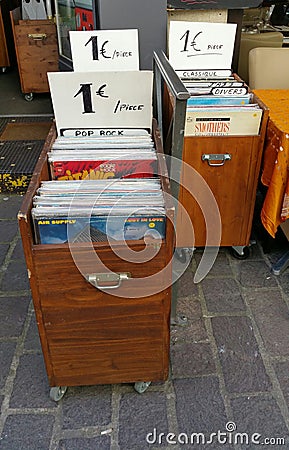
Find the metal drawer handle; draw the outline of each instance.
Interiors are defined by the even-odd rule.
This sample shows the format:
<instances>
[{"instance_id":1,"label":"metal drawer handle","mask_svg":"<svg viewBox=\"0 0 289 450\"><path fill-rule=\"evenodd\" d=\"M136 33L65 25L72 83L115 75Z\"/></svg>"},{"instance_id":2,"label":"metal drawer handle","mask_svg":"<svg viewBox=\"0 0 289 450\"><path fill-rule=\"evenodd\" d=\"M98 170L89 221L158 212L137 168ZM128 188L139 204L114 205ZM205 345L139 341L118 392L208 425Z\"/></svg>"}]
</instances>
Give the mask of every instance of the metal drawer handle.
<instances>
[{"instance_id":1,"label":"metal drawer handle","mask_svg":"<svg viewBox=\"0 0 289 450\"><path fill-rule=\"evenodd\" d=\"M36 34L36 33L34 34L28 34L28 38L35 40L45 40L47 38L47 34L43 33Z\"/></svg>"},{"instance_id":2,"label":"metal drawer handle","mask_svg":"<svg viewBox=\"0 0 289 450\"><path fill-rule=\"evenodd\" d=\"M119 288L122 282L122 281L127 280L131 278L131 274L127 272L123 273L114 273L110 272L112 273L104 273L88 274L86 277L87 281L93 285L95 287L99 289L115 289ZM110 283L112 284L107 284Z\"/></svg>"},{"instance_id":3,"label":"metal drawer handle","mask_svg":"<svg viewBox=\"0 0 289 450\"><path fill-rule=\"evenodd\" d=\"M203 154L202 157L202 161L207 161L209 166L222 166L224 165L226 160L231 160L232 156L231 154ZM218 163L213 161L222 161Z\"/></svg>"}]
</instances>

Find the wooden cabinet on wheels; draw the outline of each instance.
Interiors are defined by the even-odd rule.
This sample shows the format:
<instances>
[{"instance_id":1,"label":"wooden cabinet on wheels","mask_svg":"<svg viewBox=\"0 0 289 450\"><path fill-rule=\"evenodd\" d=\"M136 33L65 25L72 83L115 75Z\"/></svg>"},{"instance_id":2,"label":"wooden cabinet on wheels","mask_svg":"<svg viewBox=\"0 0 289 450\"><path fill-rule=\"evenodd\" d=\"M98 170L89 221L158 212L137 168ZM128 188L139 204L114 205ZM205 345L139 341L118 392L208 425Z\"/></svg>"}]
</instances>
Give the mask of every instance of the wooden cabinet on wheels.
<instances>
[{"instance_id":1,"label":"wooden cabinet on wheels","mask_svg":"<svg viewBox=\"0 0 289 450\"><path fill-rule=\"evenodd\" d=\"M128 246L116 243L117 255L110 247L108 242L98 242L91 245L85 243L79 244L74 250L74 254L81 263L81 274L75 263L68 244L50 245L37 245L34 241L33 225L30 214L34 195L41 182L49 179L47 153L56 137L54 128L49 134L18 216L21 234L37 321L49 382L52 388L51 397L55 400L61 399L66 386L118 383L135 383L135 389L142 393L152 381L166 380L169 369L169 340L171 297L171 261L173 249L173 206L166 201L166 236L157 247L152 238L147 244L143 241L127 241ZM101 289L89 283L82 273L103 273L103 265L115 276L112 285L121 284L121 292L117 287L112 290ZM160 170L163 175L166 170L158 131L154 128L154 138L159 157ZM146 249L148 257L141 265L130 259L123 258L127 250L136 254ZM166 193L169 189L168 179L165 173L161 178L162 188ZM129 278L120 276L129 273Z\"/></svg>"},{"instance_id":2,"label":"wooden cabinet on wheels","mask_svg":"<svg viewBox=\"0 0 289 450\"><path fill-rule=\"evenodd\" d=\"M177 220L177 246L183 248L231 246L233 250L234 256L242 258L248 256L246 249L250 242L257 187L258 183L268 117L268 109L254 94L252 102L257 103L262 110L262 116L259 131L256 135L243 135L235 136L231 135L209 136L189 136L185 134L182 148L177 148L173 156L182 160L182 165L177 196L183 207L178 209ZM165 92L164 101L167 114L165 118L165 135L176 105L176 101ZM212 239L208 242L208 227L214 228L220 223L221 240L216 232L216 239ZM215 211L211 210L205 218L205 207L213 197L216 203Z\"/></svg>"},{"instance_id":3,"label":"wooden cabinet on wheels","mask_svg":"<svg viewBox=\"0 0 289 450\"><path fill-rule=\"evenodd\" d=\"M58 52L56 26L51 20L21 20L20 8L17 8L10 12L11 20L19 74L20 79L21 89L24 94L27 101L32 101L34 93L45 93L49 92L49 87L48 83L47 72L53 72L58 71Z\"/></svg>"}]
</instances>

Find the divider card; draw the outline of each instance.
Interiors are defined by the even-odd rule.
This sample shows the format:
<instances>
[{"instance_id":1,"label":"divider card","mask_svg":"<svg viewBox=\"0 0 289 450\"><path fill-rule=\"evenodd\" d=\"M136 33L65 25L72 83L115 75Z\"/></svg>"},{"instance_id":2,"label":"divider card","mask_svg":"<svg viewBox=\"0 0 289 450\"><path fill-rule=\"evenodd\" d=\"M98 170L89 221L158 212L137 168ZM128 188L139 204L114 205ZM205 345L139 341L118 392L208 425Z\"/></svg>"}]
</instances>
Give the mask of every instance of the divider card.
<instances>
[{"instance_id":1,"label":"divider card","mask_svg":"<svg viewBox=\"0 0 289 450\"><path fill-rule=\"evenodd\" d=\"M138 30L133 29L129 30L105 30L81 31L70 31L69 35L70 39L72 56L74 71L88 72L89 71L106 71L113 70L120 71L139 70L139 53Z\"/></svg>"},{"instance_id":2,"label":"divider card","mask_svg":"<svg viewBox=\"0 0 289 450\"><path fill-rule=\"evenodd\" d=\"M75 136L90 136L95 129L106 128L104 129L140 128L151 129L152 123L152 97L153 71L140 71L114 72L48 72L48 78L58 135L62 135L66 129L75 130ZM84 135L79 130L86 130Z\"/></svg>"},{"instance_id":3,"label":"divider card","mask_svg":"<svg viewBox=\"0 0 289 450\"><path fill-rule=\"evenodd\" d=\"M198 77L209 78L213 78L217 76L227 76L231 73L231 69L235 38L237 24L196 22L178 21L172 21L170 25L169 40L169 59L172 66L181 78L193 78Z\"/></svg>"}]
</instances>

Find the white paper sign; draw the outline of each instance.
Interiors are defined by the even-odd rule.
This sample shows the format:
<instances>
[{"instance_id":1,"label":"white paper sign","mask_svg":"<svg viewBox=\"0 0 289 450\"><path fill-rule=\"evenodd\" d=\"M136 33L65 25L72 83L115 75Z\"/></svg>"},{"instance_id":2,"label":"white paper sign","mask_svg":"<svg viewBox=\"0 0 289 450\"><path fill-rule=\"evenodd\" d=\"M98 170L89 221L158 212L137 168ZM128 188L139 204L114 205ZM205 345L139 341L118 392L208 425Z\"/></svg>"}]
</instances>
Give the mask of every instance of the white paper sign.
<instances>
[{"instance_id":1,"label":"white paper sign","mask_svg":"<svg viewBox=\"0 0 289 450\"><path fill-rule=\"evenodd\" d=\"M85 138L108 137L131 136L135 137L136 136L148 136L149 134L147 130L141 129L123 129L115 128L111 129L107 128L101 129L102 128L93 129L85 128L77 129L73 128L73 129L69 128L62 132L62 136L67 137L80 137Z\"/></svg>"},{"instance_id":2,"label":"white paper sign","mask_svg":"<svg viewBox=\"0 0 289 450\"><path fill-rule=\"evenodd\" d=\"M117 128L144 128L151 129L152 121L152 93L153 75L152 71L130 71L126 72L54 72L48 73L49 84L58 134L60 135L62 130L70 128L76 129Z\"/></svg>"},{"instance_id":3,"label":"white paper sign","mask_svg":"<svg viewBox=\"0 0 289 450\"><path fill-rule=\"evenodd\" d=\"M139 70L139 53L138 30L104 30L82 31L69 31L72 56L74 71L82 72L93 71L107 71L111 70L120 71Z\"/></svg>"},{"instance_id":4,"label":"white paper sign","mask_svg":"<svg viewBox=\"0 0 289 450\"><path fill-rule=\"evenodd\" d=\"M231 69L234 46L236 30L236 24L176 21L172 21L170 25L169 42L169 59L172 66L176 70L187 70L220 69Z\"/></svg>"}]
</instances>

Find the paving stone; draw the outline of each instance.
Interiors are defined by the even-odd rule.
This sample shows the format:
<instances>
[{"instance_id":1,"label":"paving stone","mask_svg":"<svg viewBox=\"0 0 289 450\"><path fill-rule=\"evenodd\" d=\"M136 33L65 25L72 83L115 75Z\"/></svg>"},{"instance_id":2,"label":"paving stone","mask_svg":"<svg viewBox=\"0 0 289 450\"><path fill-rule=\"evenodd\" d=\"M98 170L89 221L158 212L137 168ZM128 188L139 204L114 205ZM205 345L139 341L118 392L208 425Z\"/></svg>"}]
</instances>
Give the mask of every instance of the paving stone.
<instances>
[{"instance_id":1,"label":"paving stone","mask_svg":"<svg viewBox=\"0 0 289 450\"><path fill-rule=\"evenodd\" d=\"M54 421L54 417L50 415L22 414L9 415L4 426L3 432L0 439L0 446L1 450L49 450L51 435Z\"/></svg>"},{"instance_id":2,"label":"paving stone","mask_svg":"<svg viewBox=\"0 0 289 450\"><path fill-rule=\"evenodd\" d=\"M176 407L179 431L181 433L186 433L190 435L193 433L202 433L206 434L223 430L227 421L224 404L219 389L219 383L217 377L209 376L207 377L197 377L193 379L178 379L173 381L174 385L176 397Z\"/></svg>"},{"instance_id":3,"label":"paving stone","mask_svg":"<svg viewBox=\"0 0 289 450\"><path fill-rule=\"evenodd\" d=\"M207 306L208 311L213 312L240 312L245 310L245 305L243 301L239 287L237 283L233 278L223 279L213 279L207 278L202 281L202 286Z\"/></svg>"},{"instance_id":4,"label":"paving stone","mask_svg":"<svg viewBox=\"0 0 289 450\"><path fill-rule=\"evenodd\" d=\"M18 259L25 260L23 249L22 242L20 238L19 239L12 254L11 259L16 260L14 259L20 260Z\"/></svg>"},{"instance_id":5,"label":"paving stone","mask_svg":"<svg viewBox=\"0 0 289 450\"><path fill-rule=\"evenodd\" d=\"M195 284L193 280L194 278L194 274L191 269L186 270L183 275L179 278L178 283L178 298L191 296L194 295L196 296L198 293L198 288L196 284Z\"/></svg>"},{"instance_id":6,"label":"paving stone","mask_svg":"<svg viewBox=\"0 0 289 450\"><path fill-rule=\"evenodd\" d=\"M204 375L211 374L215 372L215 366L210 346L209 344L199 344L184 342L171 346L171 356L172 370L173 378L184 378L199 375Z\"/></svg>"},{"instance_id":7,"label":"paving stone","mask_svg":"<svg viewBox=\"0 0 289 450\"><path fill-rule=\"evenodd\" d=\"M38 354L26 354L21 356L17 370L10 402L10 407L15 408L35 408L54 407L56 402L51 401L49 397L49 384L44 363L43 356Z\"/></svg>"},{"instance_id":8,"label":"paving stone","mask_svg":"<svg viewBox=\"0 0 289 450\"><path fill-rule=\"evenodd\" d=\"M177 301L177 313L180 314L184 314L187 318L192 319L202 318L202 312L201 305L199 300L196 296L195 298L179 298Z\"/></svg>"},{"instance_id":9,"label":"paving stone","mask_svg":"<svg viewBox=\"0 0 289 450\"><path fill-rule=\"evenodd\" d=\"M0 265L2 265L4 261L9 248L9 244L0 244Z\"/></svg>"},{"instance_id":10,"label":"paving stone","mask_svg":"<svg viewBox=\"0 0 289 450\"><path fill-rule=\"evenodd\" d=\"M0 330L0 338L7 337L17 337L21 334L26 317L30 301L30 297L16 297L18 298L11 297L6 298L0 298L0 321L1 325Z\"/></svg>"},{"instance_id":11,"label":"paving stone","mask_svg":"<svg viewBox=\"0 0 289 450\"><path fill-rule=\"evenodd\" d=\"M17 219L17 215L23 200L23 196L19 195L0 195L0 204L1 218L4 219Z\"/></svg>"},{"instance_id":12,"label":"paving stone","mask_svg":"<svg viewBox=\"0 0 289 450\"><path fill-rule=\"evenodd\" d=\"M284 361L286 362L277 362L274 364L274 368L284 396L288 406L289 408L289 361Z\"/></svg>"},{"instance_id":13,"label":"paving stone","mask_svg":"<svg viewBox=\"0 0 289 450\"><path fill-rule=\"evenodd\" d=\"M208 337L205 326L203 318L197 318L195 319L187 318L187 323L183 326L179 326L179 325L171 327L171 340L172 344L184 341L193 342L207 341Z\"/></svg>"},{"instance_id":14,"label":"paving stone","mask_svg":"<svg viewBox=\"0 0 289 450\"><path fill-rule=\"evenodd\" d=\"M263 261L263 255L262 250L260 244L259 246L257 242L248 247L249 251L249 254L247 259L245 260L249 261L251 260L262 259ZM235 259L234 256L233 259Z\"/></svg>"},{"instance_id":15,"label":"paving stone","mask_svg":"<svg viewBox=\"0 0 289 450\"><path fill-rule=\"evenodd\" d=\"M72 429L90 426L104 426L110 424L111 418L111 385L100 385L98 386L93 386L89 387L85 386L79 387L70 387L64 397L62 402L63 414L63 429Z\"/></svg>"},{"instance_id":16,"label":"paving stone","mask_svg":"<svg viewBox=\"0 0 289 450\"><path fill-rule=\"evenodd\" d=\"M271 445L273 446L264 445L264 448L288 448L288 429L287 429L280 411L276 402L272 397L254 396L234 399L231 401L234 419L237 428L237 432L242 433L247 433L249 438L249 445L242 445L242 448L256 449L262 446L253 444L251 438L254 433L258 433L261 435L259 439L260 444L267 438L286 437L287 439L287 446Z\"/></svg>"},{"instance_id":17,"label":"paving stone","mask_svg":"<svg viewBox=\"0 0 289 450\"><path fill-rule=\"evenodd\" d=\"M0 220L0 241L4 243L5 242L10 242L15 236L18 232L18 226L16 221L8 220Z\"/></svg>"},{"instance_id":18,"label":"paving stone","mask_svg":"<svg viewBox=\"0 0 289 450\"><path fill-rule=\"evenodd\" d=\"M228 276L232 276L232 270L229 261L227 257L227 249L224 249L220 248L216 259L213 265L208 274L208 276L222 276L220 277ZM203 255L203 252L195 252L194 255L197 266L197 268L200 263L200 261Z\"/></svg>"},{"instance_id":19,"label":"paving stone","mask_svg":"<svg viewBox=\"0 0 289 450\"><path fill-rule=\"evenodd\" d=\"M96 449L103 450L110 450L110 437L108 435L92 438L82 438L66 439L62 439L59 443L58 450L98 450Z\"/></svg>"},{"instance_id":20,"label":"paving stone","mask_svg":"<svg viewBox=\"0 0 289 450\"><path fill-rule=\"evenodd\" d=\"M28 331L27 332L26 338L24 344L25 351L26 350L32 350L42 352L42 350L39 335L36 321L35 314L33 313Z\"/></svg>"},{"instance_id":21,"label":"paving stone","mask_svg":"<svg viewBox=\"0 0 289 450\"><path fill-rule=\"evenodd\" d=\"M119 445L120 449L131 450L142 450L153 447L149 443L146 438L149 433L153 433L155 428L159 432L168 433L168 427L166 413L166 397L164 393L156 392L152 392L148 391L141 395L133 392L122 396L120 403L119 420Z\"/></svg>"},{"instance_id":22,"label":"paving stone","mask_svg":"<svg viewBox=\"0 0 289 450\"><path fill-rule=\"evenodd\" d=\"M191 297L184 297L178 299L177 304L177 315L186 317L187 323L183 326L178 325L171 327L171 339L172 343L179 341L187 340L191 342L195 342L204 341L208 339L200 303L198 297L193 298Z\"/></svg>"},{"instance_id":23,"label":"paving stone","mask_svg":"<svg viewBox=\"0 0 289 450\"><path fill-rule=\"evenodd\" d=\"M279 276L277 276L278 281L284 293L288 298L289 294L289 272L288 268Z\"/></svg>"},{"instance_id":24,"label":"paving stone","mask_svg":"<svg viewBox=\"0 0 289 450\"><path fill-rule=\"evenodd\" d=\"M213 331L216 341L225 381L226 387L229 392L242 392L267 391L271 387L270 382L265 370L254 334L251 322L247 317L216 317L212 319Z\"/></svg>"},{"instance_id":25,"label":"paving stone","mask_svg":"<svg viewBox=\"0 0 289 450\"><path fill-rule=\"evenodd\" d=\"M243 287L250 288L271 288L277 287L276 277L271 273L269 268L264 261L243 261L237 266L238 270L238 279L240 283Z\"/></svg>"},{"instance_id":26,"label":"paving stone","mask_svg":"<svg viewBox=\"0 0 289 450\"><path fill-rule=\"evenodd\" d=\"M1 360L0 369L0 388L4 387L6 381L6 377L8 376L12 360L12 359L14 355L16 344L11 342L0 342L0 362Z\"/></svg>"},{"instance_id":27,"label":"paving stone","mask_svg":"<svg viewBox=\"0 0 289 450\"><path fill-rule=\"evenodd\" d=\"M280 291L276 289L266 292L254 292L246 294L249 302L255 319L263 339L270 354L274 355L285 356L289 356L289 310L281 295Z\"/></svg>"},{"instance_id":28,"label":"paving stone","mask_svg":"<svg viewBox=\"0 0 289 450\"><path fill-rule=\"evenodd\" d=\"M17 291L21 290L21 291L30 289L26 265L23 261L17 262L19 261L11 261L7 269L4 274L1 286L2 291Z\"/></svg>"}]
</instances>

